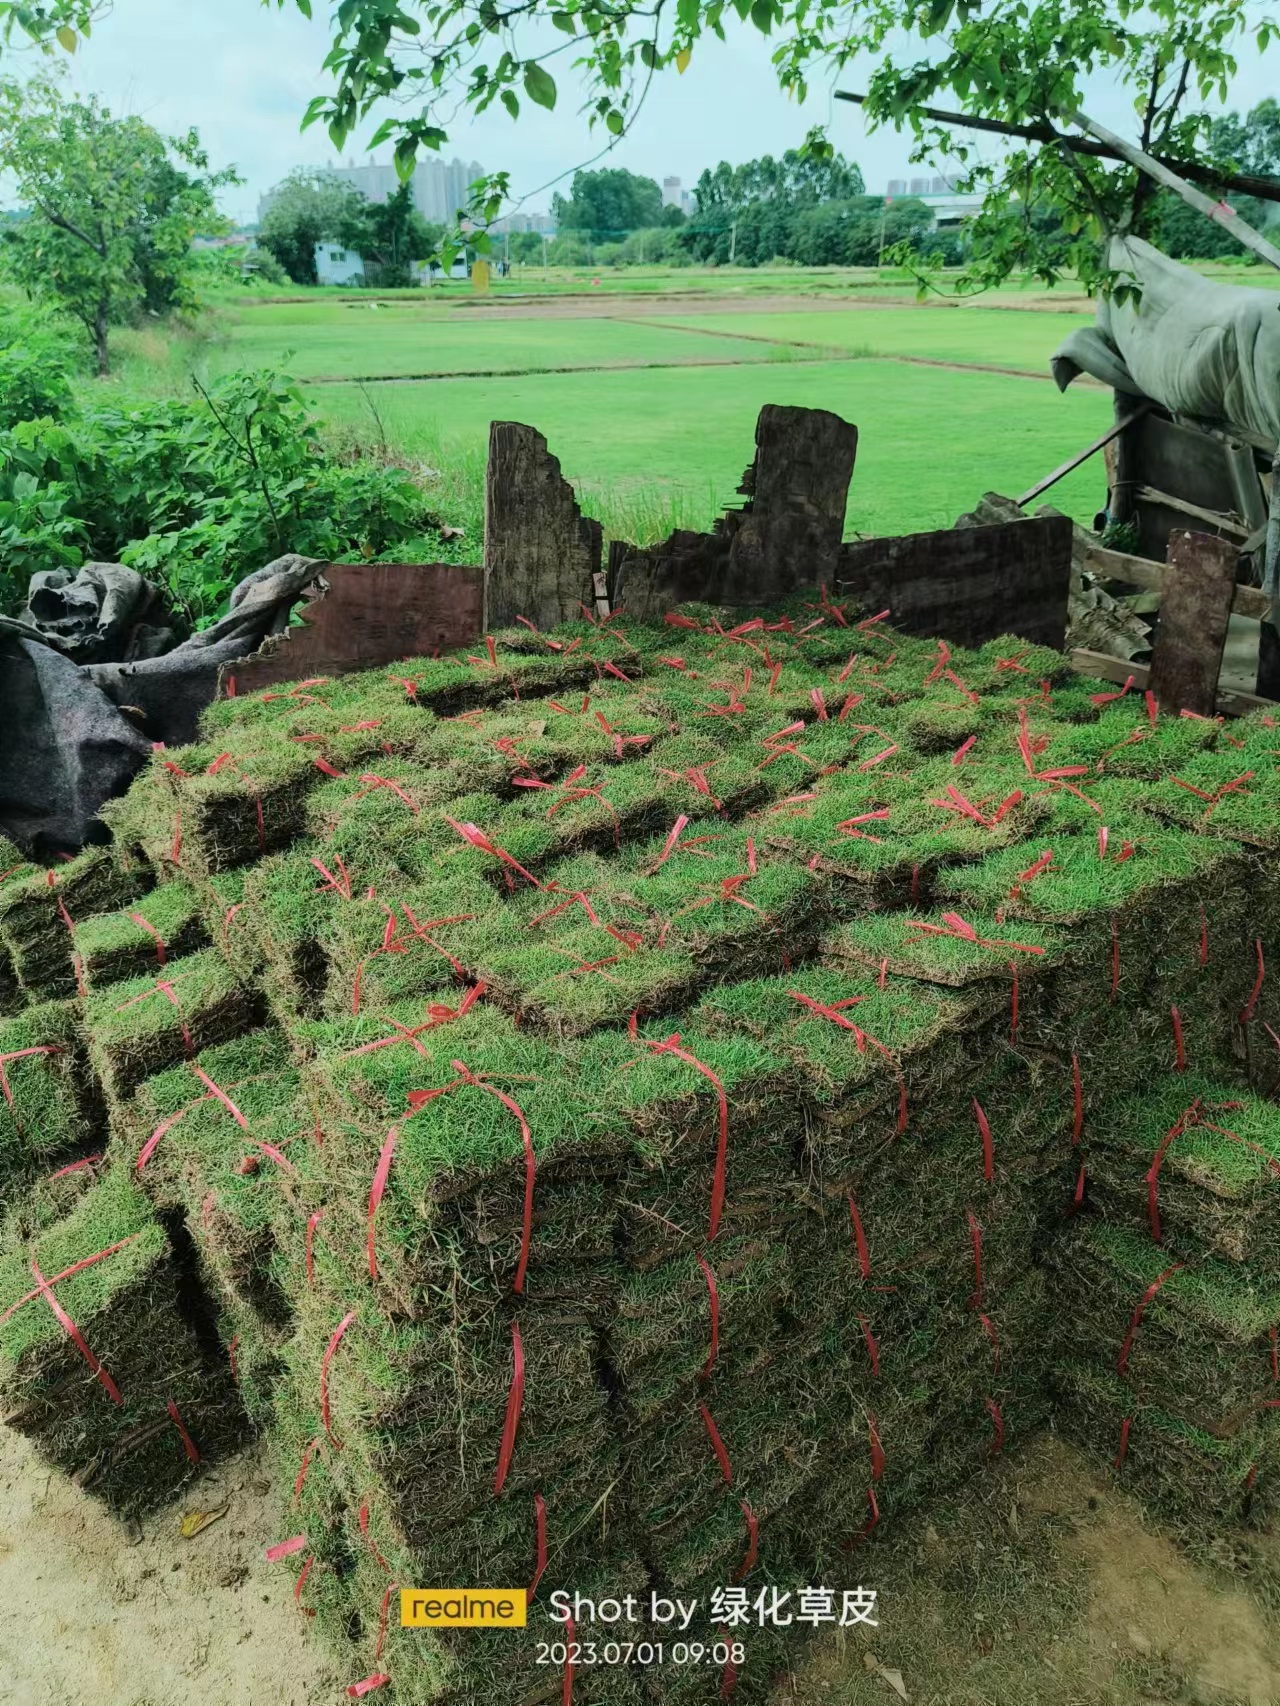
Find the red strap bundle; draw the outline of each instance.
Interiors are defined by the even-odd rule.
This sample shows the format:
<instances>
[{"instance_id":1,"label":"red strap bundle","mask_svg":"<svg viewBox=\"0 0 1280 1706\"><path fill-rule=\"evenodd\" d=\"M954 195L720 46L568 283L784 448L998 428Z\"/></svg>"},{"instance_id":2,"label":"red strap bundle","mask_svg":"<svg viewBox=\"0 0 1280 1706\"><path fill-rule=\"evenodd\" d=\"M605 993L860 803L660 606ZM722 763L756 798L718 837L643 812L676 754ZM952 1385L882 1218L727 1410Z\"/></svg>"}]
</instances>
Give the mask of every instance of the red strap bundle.
<instances>
[{"instance_id":1,"label":"red strap bundle","mask_svg":"<svg viewBox=\"0 0 1280 1706\"><path fill-rule=\"evenodd\" d=\"M499 1494L508 1474L514 1450L523 1401L525 1373L524 1353L518 1326L513 1320L512 1330L513 1368L493 1489L495 1497Z\"/></svg>"},{"instance_id":2,"label":"red strap bundle","mask_svg":"<svg viewBox=\"0 0 1280 1706\"><path fill-rule=\"evenodd\" d=\"M705 1428L720 1468L721 1475L726 1485L732 1485L732 1467L727 1449L706 1404L700 1401L698 1408Z\"/></svg>"},{"instance_id":3,"label":"red strap bundle","mask_svg":"<svg viewBox=\"0 0 1280 1706\"><path fill-rule=\"evenodd\" d=\"M718 1113L718 1139L714 1166L708 1238L713 1240L718 1232L724 1204L726 1179L728 1130L728 1108L727 1095L721 1080L712 1070L688 1051L680 1047L680 1034L675 1033L660 1042L644 1040L644 1046L655 1054L669 1054L692 1067L711 1083L717 1091Z\"/></svg>"}]
</instances>

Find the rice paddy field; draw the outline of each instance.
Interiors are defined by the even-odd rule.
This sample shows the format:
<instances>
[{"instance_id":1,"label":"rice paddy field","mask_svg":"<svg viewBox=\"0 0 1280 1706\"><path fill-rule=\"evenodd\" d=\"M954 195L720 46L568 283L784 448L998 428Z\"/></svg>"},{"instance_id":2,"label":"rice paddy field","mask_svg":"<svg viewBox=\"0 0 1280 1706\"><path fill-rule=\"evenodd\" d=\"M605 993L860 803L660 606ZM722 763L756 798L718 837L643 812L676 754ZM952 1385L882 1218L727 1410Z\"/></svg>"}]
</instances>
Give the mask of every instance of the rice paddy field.
<instances>
[{"instance_id":1,"label":"rice paddy field","mask_svg":"<svg viewBox=\"0 0 1280 1706\"><path fill-rule=\"evenodd\" d=\"M472 525L478 524L481 473L491 419L516 419L539 428L606 532L647 544L677 524L702 528L731 500L751 452L754 420L766 401L829 409L858 424L861 436L849 507L850 533L883 534L948 526L988 489L1016 496L1098 434L1110 420L1110 396L1102 387L1079 383L1061 396L1048 375L1049 356L1066 332L1089 321L1089 303L1072 293L1010 288L968 306L935 298L920 306L905 282L791 270L767 273L572 274L509 280L483 298L462 287L394 294L319 292L283 300L247 295L223 304L214 341L198 358L208 370L274 365L296 377L318 414L336 429L445 471ZM1099 462L1063 480L1053 501L1085 523L1106 499Z\"/></svg>"}]
</instances>

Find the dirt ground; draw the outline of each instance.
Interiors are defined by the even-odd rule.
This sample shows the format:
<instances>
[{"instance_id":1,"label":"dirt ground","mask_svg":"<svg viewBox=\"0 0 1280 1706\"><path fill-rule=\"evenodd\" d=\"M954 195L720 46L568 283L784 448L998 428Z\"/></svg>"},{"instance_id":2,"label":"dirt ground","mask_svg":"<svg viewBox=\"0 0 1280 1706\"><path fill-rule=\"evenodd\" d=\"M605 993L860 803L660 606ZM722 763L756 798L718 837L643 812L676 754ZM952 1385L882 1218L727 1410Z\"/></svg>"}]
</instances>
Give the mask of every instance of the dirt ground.
<instances>
[{"instance_id":1,"label":"dirt ground","mask_svg":"<svg viewBox=\"0 0 1280 1706\"><path fill-rule=\"evenodd\" d=\"M780 1679L778 1706L1195 1706L1280 1706L1280 1543L1269 1537L1192 1556L1149 1520L1109 1477L1055 1437L1044 1434L991 1473L862 1555L863 1584L878 1589L879 1628L819 1640L790 1679ZM264 1563L263 1547L280 1536L263 1460L253 1452L195 1485L182 1506L124 1532L91 1500L42 1466L24 1441L0 1429L0 1696L8 1706L340 1706L340 1683L293 1605L288 1568ZM182 1512L223 1505L227 1514L188 1541L178 1533Z\"/></svg>"}]
</instances>

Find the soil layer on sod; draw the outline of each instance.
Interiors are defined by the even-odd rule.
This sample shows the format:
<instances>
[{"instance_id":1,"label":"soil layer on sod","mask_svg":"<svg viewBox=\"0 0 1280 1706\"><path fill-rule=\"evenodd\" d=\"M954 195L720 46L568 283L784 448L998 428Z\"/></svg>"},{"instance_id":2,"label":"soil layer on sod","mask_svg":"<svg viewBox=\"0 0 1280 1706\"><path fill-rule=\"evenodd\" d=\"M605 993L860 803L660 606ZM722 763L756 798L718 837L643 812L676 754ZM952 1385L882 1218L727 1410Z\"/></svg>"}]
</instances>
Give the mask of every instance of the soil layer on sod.
<instances>
[{"instance_id":1,"label":"soil layer on sod","mask_svg":"<svg viewBox=\"0 0 1280 1706\"><path fill-rule=\"evenodd\" d=\"M163 1499L256 1427L269 1433L281 1470L280 1568L357 1686L421 1706L563 1699L568 1682L500 1631L400 1629L398 1587L458 1579L528 1585L541 1627L551 1589L692 1595L708 1644L732 1631L712 1593L865 1579L882 1524L975 1473L1054 1414L1186 1527L1257 1521L1280 1497L1280 1197L1280 1013L1267 967L1280 952L1280 887L1267 866L1279 773L1265 717L1226 725L1173 715L1132 690L1088 689L1056 653L1003 639L973 652L908 637L827 599L726 622L708 608L498 633L467 653L218 702L193 747L158 753L127 795L104 810L115 841L51 872L0 860L0 1400L51 1461L126 1511ZM570 1683L580 1702L764 1700L794 1634L751 1624L734 1663L683 1672L580 1668Z\"/></svg>"}]
</instances>

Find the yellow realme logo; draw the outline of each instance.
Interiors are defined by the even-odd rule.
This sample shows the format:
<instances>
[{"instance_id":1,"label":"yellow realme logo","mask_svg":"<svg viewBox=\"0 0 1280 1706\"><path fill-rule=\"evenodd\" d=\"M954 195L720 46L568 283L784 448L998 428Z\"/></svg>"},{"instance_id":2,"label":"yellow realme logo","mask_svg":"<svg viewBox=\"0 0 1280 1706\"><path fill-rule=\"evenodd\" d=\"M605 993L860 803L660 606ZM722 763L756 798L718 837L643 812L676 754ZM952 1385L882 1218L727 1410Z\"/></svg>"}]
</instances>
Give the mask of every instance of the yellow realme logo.
<instances>
[{"instance_id":1,"label":"yellow realme logo","mask_svg":"<svg viewBox=\"0 0 1280 1706\"><path fill-rule=\"evenodd\" d=\"M431 1590L401 1589L401 1624L405 1627L525 1627L527 1623L527 1589L437 1589Z\"/></svg>"}]
</instances>

